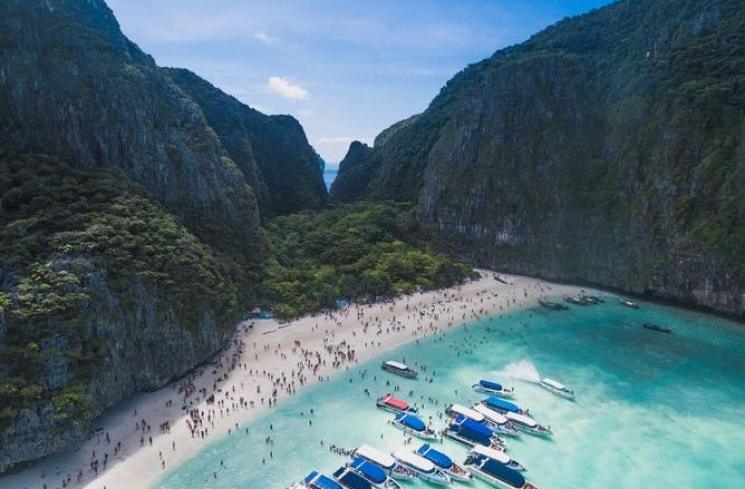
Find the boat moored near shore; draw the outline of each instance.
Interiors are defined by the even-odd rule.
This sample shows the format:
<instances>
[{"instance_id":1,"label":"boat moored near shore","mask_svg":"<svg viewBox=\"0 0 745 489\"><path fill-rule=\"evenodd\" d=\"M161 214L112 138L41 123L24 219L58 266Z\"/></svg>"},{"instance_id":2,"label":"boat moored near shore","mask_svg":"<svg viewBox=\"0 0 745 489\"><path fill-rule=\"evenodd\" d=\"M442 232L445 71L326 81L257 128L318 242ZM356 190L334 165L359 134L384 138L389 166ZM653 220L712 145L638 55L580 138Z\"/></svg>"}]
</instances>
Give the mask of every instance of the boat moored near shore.
<instances>
[{"instance_id":1,"label":"boat moored near shore","mask_svg":"<svg viewBox=\"0 0 745 489\"><path fill-rule=\"evenodd\" d=\"M304 486L308 489L344 489L343 486L336 481L332 478L322 474L317 471L312 471L304 480Z\"/></svg>"},{"instance_id":2,"label":"boat moored near shore","mask_svg":"<svg viewBox=\"0 0 745 489\"><path fill-rule=\"evenodd\" d=\"M417 473L417 477L432 483L440 485L449 485L451 481L450 477L442 470L436 466L429 460L405 449L400 449L392 453L392 456L401 464L412 469Z\"/></svg>"},{"instance_id":3,"label":"boat moored near shore","mask_svg":"<svg viewBox=\"0 0 745 489\"><path fill-rule=\"evenodd\" d=\"M417 372L413 369L405 364L404 363L391 360L388 360L383 362L381 366L382 370L407 378L411 379L415 379L417 376Z\"/></svg>"},{"instance_id":4,"label":"boat moored near shore","mask_svg":"<svg viewBox=\"0 0 745 489\"><path fill-rule=\"evenodd\" d=\"M514 394L514 387L506 387L499 383L488 380L482 379L471 387L478 392L490 394L495 395L502 397L512 397Z\"/></svg>"},{"instance_id":5,"label":"boat moored near shore","mask_svg":"<svg viewBox=\"0 0 745 489\"><path fill-rule=\"evenodd\" d=\"M618 302L623 305L630 308L637 309L639 308L639 304L630 300L622 298L618 298Z\"/></svg>"},{"instance_id":6,"label":"boat moored near shore","mask_svg":"<svg viewBox=\"0 0 745 489\"><path fill-rule=\"evenodd\" d=\"M566 399L573 400L575 399L574 391L563 384L553 379L547 378L543 378L539 383L540 386L549 391L557 395Z\"/></svg>"},{"instance_id":7,"label":"boat moored near shore","mask_svg":"<svg viewBox=\"0 0 745 489\"><path fill-rule=\"evenodd\" d=\"M466 462L466 467L475 477L485 482L494 487L505 489L538 489L535 485L525 480L524 476L519 472L504 465L495 460L485 457L471 457Z\"/></svg>"},{"instance_id":8,"label":"boat moored near shore","mask_svg":"<svg viewBox=\"0 0 745 489\"><path fill-rule=\"evenodd\" d=\"M505 414L509 412L520 414L528 416L530 415L527 409L522 408L516 404L499 398L495 396L490 396L483 400L482 404L502 414Z\"/></svg>"},{"instance_id":9,"label":"boat moored near shore","mask_svg":"<svg viewBox=\"0 0 745 489\"><path fill-rule=\"evenodd\" d=\"M469 457L486 457L497 461L517 471L524 471L526 470L524 466L512 458L504 451L487 447L480 445L476 445L469 452Z\"/></svg>"},{"instance_id":10,"label":"boat moored near shore","mask_svg":"<svg viewBox=\"0 0 745 489\"><path fill-rule=\"evenodd\" d=\"M550 301L543 299L538 299L538 303L543 307L550 310L557 311L564 311L570 309L566 305L559 303Z\"/></svg>"},{"instance_id":11,"label":"boat moored near shore","mask_svg":"<svg viewBox=\"0 0 745 489\"><path fill-rule=\"evenodd\" d=\"M534 418L520 414L511 412L507 412L505 415L515 427L525 433L537 436L548 437L552 436L553 434L549 426L544 426L538 423Z\"/></svg>"},{"instance_id":12,"label":"boat moored near shore","mask_svg":"<svg viewBox=\"0 0 745 489\"><path fill-rule=\"evenodd\" d=\"M472 479L472 475L462 467L454 462L452 458L446 454L433 448L428 444L424 444L415 452L420 456L425 458L442 470L453 480L461 482L470 482Z\"/></svg>"},{"instance_id":13,"label":"boat moored near shore","mask_svg":"<svg viewBox=\"0 0 745 489\"><path fill-rule=\"evenodd\" d=\"M401 486L389 476L387 471L382 467L375 463L357 456L348 466L370 482L377 489L400 489Z\"/></svg>"},{"instance_id":14,"label":"boat moored near shore","mask_svg":"<svg viewBox=\"0 0 745 489\"><path fill-rule=\"evenodd\" d=\"M372 462L381 467L386 471L391 478L398 480L411 480L416 477L416 473L411 469L400 464L391 456L369 445L364 444L352 452L352 457Z\"/></svg>"},{"instance_id":15,"label":"boat moored near shore","mask_svg":"<svg viewBox=\"0 0 745 489\"><path fill-rule=\"evenodd\" d=\"M414 414L416 414L418 410L405 401L394 397L392 394L388 393L376 399L376 406L388 412L397 413L404 412Z\"/></svg>"},{"instance_id":16,"label":"boat moored near shore","mask_svg":"<svg viewBox=\"0 0 745 489\"><path fill-rule=\"evenodd\" d=\"M508 419L503 414L491 409L483 404L475 404L472 409L482 414L486 418L485 425L490 428L496 433L510 436L519 436L519 431L515 429Z\"/></svg>"},{"instance_id":17,"label":"boat moored near shore","mask_svg":"<svg viewBox=\"0 0 745 489\"><path fill-rule=\"evenodd\" d=\"M464 416L460 415L455 417L443 434L452 439L470 447L477 445L482 445L498 449L503 448L505 443L503 439L497 435L490 429L484 425Z\"/></svg>"},{"instance_id":18,"label":"boat moored near shore","mask_svg":"<svg viewBox=\"0 0 745 489\"><path fill-rule=\"evenodd\" d=\"M406 413L399 413L390 423L395 427L403 431L403 432L424 440L437 441L441 441L441 437L436 432L430 428L428 428L425 422L416 416Z\"/></svg>"}]
</instances>

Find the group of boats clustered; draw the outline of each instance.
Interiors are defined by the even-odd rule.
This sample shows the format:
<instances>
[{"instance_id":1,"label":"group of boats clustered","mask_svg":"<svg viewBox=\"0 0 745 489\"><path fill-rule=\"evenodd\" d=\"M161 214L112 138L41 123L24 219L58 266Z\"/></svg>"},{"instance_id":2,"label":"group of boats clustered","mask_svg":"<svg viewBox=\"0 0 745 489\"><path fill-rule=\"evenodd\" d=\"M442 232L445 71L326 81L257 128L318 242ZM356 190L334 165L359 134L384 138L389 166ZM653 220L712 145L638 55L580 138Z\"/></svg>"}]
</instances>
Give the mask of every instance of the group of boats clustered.
<instances>
[{"instance_id":1,"label":"group of boats clustered","mask_svg":"<svg viewBox=\"0 0 745 489\"><path fill-rule=\"evenodd\" d=\"M302 481L293 485L290 489L399 489L401 481L420 479L436 485L448 486L453 482L469 483L477 478L495 487L510 489L537 489L536 485L524 478L525 467L507 454L505 437L526 434L544 437L552 436L552 430L535 419L529 411L506 399L514 396L514 390L494 381L482 379L472 386L475 391L489 395L485 399L471 407L460 404L451 404L445 410L449 425L439 433L428 426L419 416L415 407L391 394L381 395L376 402L378 407L395 415L389 423L412 437L420 438L424 443L416 450L401 448L389 454L367 444L350 451L350 460L330 476L313 470ZM451 456L433 447L431 443L442 442L445 436L470 448L467 457L462 464L456 463ZM403 362L389 360L382 363L382 370L410 379L416 379L418 373ZM556 380L546 378L539 381L540 386L562 397L573 400L574 392Z\"/></svg>"},{"instance_id":2,"label":"group of boats clustered","mask_svg":"<svg viewBox=\"0 0 745 489\"><path fill-rule=\"evenodd\" d=\"M402 448L388 454L370 445L363 445L349 452L350 460L330 476L314 471L310 472L303 481L292 485L290 489L400 489L399 481L420 479L436 485L449 486L452 482L471 483L475 477L494 487L506 489L539 489L524 477L525 467L506 453L506 438L525 434L542 437L552 437L551 427L543 425L527 410L508 400L514 396L514 388L507 387L498 382L482 379L471 387L476 391L489 396L471 407L460 404L451 404L444 410L450 424L439 433L428 426L419 416L415 407L389 393L381 396L375 401L378 407L395 415L389 423L406 434L425 441L416 451ZM466 460L461 464L456 463L451 456L433 447L431 443L442 442L444 436L470 448ZM574 400L574 391L555 379L543 378L537 384L564 399ZM384 371L411 379L417 379L417 372L403 362L388 360L381 364ZM589 306L605 302L604 298L585 294L575 297L564 297L564 301L574 305ZM566 305L539 299L540 306L556 311L568 309ZM671 332L670 328L645 322L644 328L665 333ZM640 306L635 302L620 297L619 304L636 309Z\"/></svg>"}]
</instances>

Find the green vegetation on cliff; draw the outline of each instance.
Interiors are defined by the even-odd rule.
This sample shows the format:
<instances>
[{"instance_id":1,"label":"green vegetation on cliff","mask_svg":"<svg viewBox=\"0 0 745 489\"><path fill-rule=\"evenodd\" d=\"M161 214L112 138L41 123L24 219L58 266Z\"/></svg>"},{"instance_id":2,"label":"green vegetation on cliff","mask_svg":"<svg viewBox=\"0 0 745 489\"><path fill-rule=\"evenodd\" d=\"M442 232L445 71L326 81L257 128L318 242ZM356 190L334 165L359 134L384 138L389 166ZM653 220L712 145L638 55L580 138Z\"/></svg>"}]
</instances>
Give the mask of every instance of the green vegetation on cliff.
<instances>
[{"instance_id":1,"label":"green vegetation on cliff","mask_svg":"<svg viewBox=\"0 0 745 489\"><path fill-rule=\"evenodd\" d=\"M410 205L386 203L362 204L335 207L325 211L301 213L276 219L265 228L270 251L264 287L276 313L284 317L292 317L309 312L333 307L337 299L370 300L382 296L389 297L408 292L449 286L473 277L475 273L467 266L428 249L426 238L417 225Z\"/></svg>"},{"instance_id":2,"label":"green vegetation on cliff","mask_svg":"<svg viewBox=\"0 0 745 489\"><path fill-rule=\"evenodd\" d=\"M203 310L210 310L218 326L228 330L237 318L239 298L245 274L237 264L204 244L148 196L144 190L109 172L79 170L46 156L2 157L0 165L0 276L4 280L0 300L6 328L0 353L0 434L22 408L36 408L51 400L56 421L63 422L75 416L77 422L85 422L91 414L89 389L93 372L107 361L106 337L94 330L106 317L86 319L97 312L96 303L113 299L124 305L131 302L132 284L138 284L155 301L160 300L167 304L157 314L159 321L178 324L187 329L195 327ZM50 372L52 359L64 366L60 375Z\"/></svg>"}]
</instances>

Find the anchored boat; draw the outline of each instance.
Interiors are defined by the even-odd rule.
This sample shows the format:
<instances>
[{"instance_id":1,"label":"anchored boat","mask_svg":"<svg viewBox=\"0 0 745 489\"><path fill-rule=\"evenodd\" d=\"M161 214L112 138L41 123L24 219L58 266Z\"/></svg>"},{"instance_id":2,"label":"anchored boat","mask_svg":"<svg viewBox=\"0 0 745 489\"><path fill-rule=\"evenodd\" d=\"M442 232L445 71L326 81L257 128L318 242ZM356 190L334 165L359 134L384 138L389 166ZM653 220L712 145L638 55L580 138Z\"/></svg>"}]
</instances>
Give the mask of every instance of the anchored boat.
<instances>
[{"instance_id":1,"label":"anchored boat","mask_svg":"<svg viewBox=\"0 0 745 489\"><path fill-rule=\"evenodd\" d=\"M455 463L450 456L433 448L428 444L424 444L415 452L420 456L426 458L443 471L453 480L461 482L470 482L472 479L472 475L461 466Z\"/></svg>"},{"instance_id":2,"label":"anchored boat","mask_svg":"<svg viewBox=\"0 0 745 489\"><path fill-rule=\"evenodd\" d=\"M352 462L348 464L348 467L352 469L371 483L374 488L379 489L400 489L400 485L388 475L388 472L382 467L375 463L357 456Z\"/></svg>"},{"instance_id":3,"label":"anchored boat","mask_svg":"<svg viewBox=\"0 0 745 489\"><path fill-rule=\"evenodd\" d=\"M474 457L466 461L466 466L471 473L476 477L495 487L506 489L538 489L536 486L526 480L521 473L487 457Z\"/></svg>"},{"instance_id":4,"label":"anchored boat","mask_svg":"<svg viewBox=\"0 0 745 489\"><path fill-rule=\"evenodd\" d=\"M482 404L477 404L473 406L473 410L483 415L487 421L484 423L496 433L511 436L519 436L519 433L504 415L498 412L493 410Z\"/></svg>"},{"instance_id":5,"label":"anchored boat","mask_svg":"<svg viewBox=\"0 0 745 489\"><path fill-rule=\"evenodd\" d=\"M635 309L638 309L639 307L638 303L626 299L620 298L619 297L618 302L621 304L627 307Z\"/></svg>"},{"instance_id":6,"label":"anchored boat","mask_svg":"<svg viewBox=\"0 0 745 489\"><path fill-rule=\"evenodd\" d=\"M351 468L345 466L340 468L333 474L333 478L345 489L376 489L372 483Z\"/></svg>"},{"instance_id":7,"label":"anchored boat","mask_svg":"<svg viewBox=\"0 0 745 489\"><path fill-rule=\"evenodd\" d=\"M643 326L646 329L658 332L665 333L669 333L672 331L670 328L663 326L651 323L644 323Z\"/></svg>"},{"instance_id":8,"label":"anchored boat","mask_svg":"<svg viewBox=\"0 0 745 489\"><path fill-rule=\"evenodd\" d=\"M569 308L566 306L560 303L552 302L547 300L541 299L537 300L541 306L548 309L556 311L568 310Z\"/></svg>"},{"instance_id":9,"label":"anchored boat","mask_svg":"<svg viewBox=\"0 0 745 489\"><path fill-rule=\"evenodd\" d=\"M589 304L578 297L568 296L563 297L563 298L565 302L575 305L584 306L590 305Z\"/></svg>"},{"instance_id":10,"label":"anchored boat","mask_svg":"<svg viewBox=\"0 0 745 489\"><path fill-rule=\"evenodd\" d=\"M312 471L304 480L304 487L311 489L343 489L343 486L330 477L324 475L316 471Z\"/></svg>"},{"instance_id":11,"label":"anchored boat","mask_svg":"<svg viewBox=\"0 0 745 489\"><path fill-rule=\"evenodd\" d=\"M435 431L427 427L425 422L416 416L408 413L398 413L393 421L389 421L392 425L406 433L424 440L440 441L440 436Z\"/></svg>"},{"instance_id":12,"label":"anchored boat","mask_svg":"<svg viewBox=\"0 0 745 489\"><path fill-rule=\"evenodd\" d=\"M563 384L553 379L547 378L543 378L539 383L540 386L549 391L561 397L572 400L575 398L574 391Z\"/></svg>"},{"instance_id":13,"label":"anchored boat","mask_svg":"<svg viewBox=\"0 0 745 489\"><path fill-rule=\"evenodd\" d=\"M514 388L508 388L497 382L482 379L477 383L472 386L475 391L490 394L497 395L503 397L512 397L514 394Z\"/></svg>"},{"instance_id":14,"label":"anchored boat","mask_svg":"<svg viewBox=\"0 0 745 489\"><path fill-rule=\"evenodd\" d=\"M493 432L493 431L484 425L462 415L458 415L444 432L445 436L468 446L482 445L494 448L501 448L504 444L504 440Z\"/></svg>"},{"instance_id":15,"label":"anchored boat","mask_svg":"<svg viewBox=\"0 0 745 489\"><path fill-rule=\"evenodd\" d=\"M460 404L455 403L445 408L445 413L450 417L454 418L460 415L466 417L475 421L483 424L486 420L484 415L472 409Z\"/></svg>"},{"instance_id":16,"label":"anchored boat","mask_svg":"<svg viewBox=\"0 0 745 489\"><path fill-rule=\"evenodd\" d=\"M544 426L540 424L534 419L528 416L512 412L508 412L504 415L516 428L528 434L545 437L549 437L553 434L549 426Z\"/></svg>"},{"instance_id":17,"label":"anchored boat","mask_svg":"<svg viewBox=\"0 0 745 489\"><path fill-rule=\"evenodd\" d=\"M407 378L414 379L417 377L417 372L405 364L397 361L388 360L383 362L381 366L382 370Z\"/></svg>"},{"instance_id":18,"label":"anchored boat","mask_svg":"<svg viewBox=\"0 0 745 489\"><path fill-rule=\"evenodd\" d=\"M437 467L430 461L414 453L404 449L401 449L394 452L392 455L398 462L412 469L416 472L418 477L435 484L444 485L449 485L451 481L449 476L443 471Z\"/></svg>"},{"instance_id":19,"label":"anchored boat","mask_svg":"<svg viewBox=\"0 0 745 489\"><path fill-rule=\"evenodd\" d=\"M352 453L353 458L358 458L372 462L381 467L394 479L401 480L411 480L416 477L416 473L411 469L400 464L393 458L389 455L367 444L361 446Z\"/></svg>"},{"instance_id":20,"label":"anchored boat","mask_svg":"<svg viewBox=\"0 0 745 489\"><path fill-rule=\"evenodd\" d=\"M484 457L489 458L505 465L513 470L522 471L526 470L524 466L510 457L507 453L502 450L498 450L482 446L483 445L476 445L469 452L469 457Z\"/></svg>"},{"instance_id":21,"label":"anchored boat","mask_svg":"<svg viewBox=\"0 0 745 489\"><path fill-rule=\"evenodd\" d=\"M490 396L481 403L500 413L505 414L508 412L518 413L517 414L529 415L528 410L521 408L516 404L499 398L495 396Z\"/></svg>"},{"instance_id":22,"label":"anchored boat","mask_svg":"<svg viewBox=\"0 0 745 489\"><path fill-rule=\"evenodd\" d=\"M376 406L386 411L394 413L405 412L415 414L418 410L405 401L397 398L389 393L377 398Z\"/></svg>"}]
</instances>

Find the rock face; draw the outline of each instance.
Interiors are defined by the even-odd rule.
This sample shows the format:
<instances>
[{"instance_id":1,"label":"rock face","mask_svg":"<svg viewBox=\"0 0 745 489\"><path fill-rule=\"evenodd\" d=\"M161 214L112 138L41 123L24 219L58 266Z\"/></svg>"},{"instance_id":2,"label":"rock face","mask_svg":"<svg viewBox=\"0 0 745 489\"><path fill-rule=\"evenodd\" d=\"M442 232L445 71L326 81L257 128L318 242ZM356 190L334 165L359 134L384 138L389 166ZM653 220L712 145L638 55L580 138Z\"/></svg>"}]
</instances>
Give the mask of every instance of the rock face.
<instances>
[{"instance_id":1,"label":"rock face","mask_svg":"<svg viewBox=\"0 0 745 489\"><path fill-rule=\"evenodd\" d=\"M187 372L220 350L255 289L263 263L260 205L268 216L320 205L326 200L318 159L297 122L288 116L268 117L251 110L191 74L163 69L124 36L104 0L5 0L0 3L0 472L80 443L89 433L96 416L138 390L156 388Z\"/></svg>"},{"instance_id":2,"label":"rock face","mask_svg":"<svg viewBox=\"0 0 745 489\"><path fill-rule=\"evenodd\" d=\"M257 192L263 217L297 212L304 209L318 208L327 202L327 193L323 178L323 165L318 155L310 145L300 124L293 117L284 115L267 116L251 108L216 88L190 71L182 69L169 69L165 71L180 88L199 104L209 124L214 130L233 160L246 175L250 184Z\"/></svg>"},{"instance_id":3,"label":"rock face","mask_svg":"<svg viewBox=\"0 0 745 489\"><path fill-rule=\"evenodd\" d=\"M489 267L557 279L588 282L663 298L669 298L745 318L745 308L745 82L739 65L745 57L745 7L740 1L712 0L690 3L658 0L650 2L622 1L582 16L562 21L520 45L508 48L460 72L444 87L425 112L382 133L371 150L353 144L332 190L332 199L390 199L415 201L420 222L436 232L443 248Z\"/></svg>"}]
</instances>

